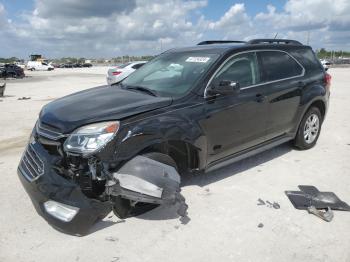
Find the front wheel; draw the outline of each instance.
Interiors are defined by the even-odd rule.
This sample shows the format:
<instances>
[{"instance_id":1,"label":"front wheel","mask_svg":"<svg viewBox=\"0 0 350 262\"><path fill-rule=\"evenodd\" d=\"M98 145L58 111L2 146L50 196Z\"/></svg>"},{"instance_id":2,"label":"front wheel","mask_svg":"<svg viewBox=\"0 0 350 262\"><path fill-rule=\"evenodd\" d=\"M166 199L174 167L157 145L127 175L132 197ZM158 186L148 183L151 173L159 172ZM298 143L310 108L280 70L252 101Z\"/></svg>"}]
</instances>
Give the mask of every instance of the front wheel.
<instances>
[{"instance_id":1,"label":"front wheel","mask_svg":"<svg viewBox=\"0 0 350 262\"><path fill-rule=\"evenodd\" d=\"M127 199L121 197L120 195L116 197L112 197L113 207L113 211L116 216L121 219L127 218L133 216L137 216L153 209L159 206L158 204L146 203L141 202L135 203ZM156 152L150 152L142 155L143 156L159 162L173 167L177 170L177 166L175 161L168 155Z\"/></svg>"},{"instance_id":2,"label":"front wheel","mask_svg":"<svg viewBox=\"0 0 350 262\"><path fill-rule=\"evenodd\" d=\"M312 148L316 143L320 134L322 122L322 116L319 109L316 107L311 107L306 113L303 118L301 122L296 136L294 140L294 145L298 148L302 150L306 150Z\"/></svg>"}]
</instances>

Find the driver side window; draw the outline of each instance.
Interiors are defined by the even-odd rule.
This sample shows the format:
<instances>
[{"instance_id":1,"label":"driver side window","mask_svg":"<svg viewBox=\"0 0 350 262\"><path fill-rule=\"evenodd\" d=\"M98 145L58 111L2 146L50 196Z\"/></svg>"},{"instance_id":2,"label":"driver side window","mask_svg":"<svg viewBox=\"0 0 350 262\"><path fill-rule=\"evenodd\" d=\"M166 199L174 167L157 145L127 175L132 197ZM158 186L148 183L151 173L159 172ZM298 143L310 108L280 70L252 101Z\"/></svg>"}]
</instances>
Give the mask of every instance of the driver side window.
<instances>
[{"instance_id":1,"label":"driver side window","mask_svg":"<svg viewBox=\"0 0 350 262\"><path fill-rule=\"evenodd\" d=\"M258 70L258 65L257 60L256 53L252 52L250 53L244 53L233 57L228 61L225 64L216 75L213 79L214 83L218 83L222 81L227 80L235 82L238 82L241 88L257 84L260 80L260 76Z\"/></svg>"}]
</instances>

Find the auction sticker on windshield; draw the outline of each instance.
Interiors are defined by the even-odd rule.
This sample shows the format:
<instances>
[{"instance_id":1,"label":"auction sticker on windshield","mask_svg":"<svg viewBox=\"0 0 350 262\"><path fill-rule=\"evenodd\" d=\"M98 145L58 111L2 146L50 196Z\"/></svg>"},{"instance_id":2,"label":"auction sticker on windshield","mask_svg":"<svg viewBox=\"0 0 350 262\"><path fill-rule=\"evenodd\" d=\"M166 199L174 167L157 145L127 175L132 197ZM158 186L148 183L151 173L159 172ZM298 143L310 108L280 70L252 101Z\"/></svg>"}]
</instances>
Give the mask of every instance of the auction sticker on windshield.
<instances>
[{"instance_id":1,"label":"auction sticker on windshield","mask_svg":"<svg viewBox=\"0 0 350 262\"><path fill-rule=\"evenodd\" d=\"M210 57L188 57L186 60L186 62L201 63L205 63L209 61Z\"/></svg>"}]
</instances>

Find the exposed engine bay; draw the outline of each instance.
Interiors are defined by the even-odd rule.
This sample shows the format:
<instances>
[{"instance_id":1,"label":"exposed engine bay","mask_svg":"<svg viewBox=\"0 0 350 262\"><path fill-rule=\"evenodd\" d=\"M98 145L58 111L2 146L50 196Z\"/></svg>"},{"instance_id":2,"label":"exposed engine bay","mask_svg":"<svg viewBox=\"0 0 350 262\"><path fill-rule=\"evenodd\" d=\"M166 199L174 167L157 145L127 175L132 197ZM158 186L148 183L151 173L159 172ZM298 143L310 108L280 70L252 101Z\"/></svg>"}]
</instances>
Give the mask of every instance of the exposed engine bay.
<instances>
[{"instance_id":1,"label":"exposed engine bay","mask_svg":"<svg viewBox=\"0 0 350 262\"><path fill-rule=\"evenodd\" d=\"M120 218L124 218L141 213L137 209L142 206L139 210L147 211L160 205L174 205L178 204L178 215L185 216L187 208L185 200L180 193L180 177L175 168L171 166L142 155L137 156L126 162L118 169L112 164L104 163L93 156L87 160L78 156L67 155L67 170L57 167L57 171L66 178L70 179L80 186L81 190L87 197L96 199L102 201L111 201L113 204L113 212Z\"/></svg>"},{"instance_id":2,"label":"exposed engine bay","mask_svg":"<svg viewBox=\"0 0 350 262\"><path fill-rule=\"evenodd\" d=\"M123 219L128 217L140 215L161 205L175 207L178 215L183 218L187 213L187 206L183 197L180 193L180 179L175 162L167 155L155 152L138 155L127 161L118 162L107 160L102 160L100 154L85 156L80 154L67 152L62 145L67 138L49 139L47 133L45 138L36 127L33 132L18 169L21 180L39 213L51 224L60 230L79 235L86 234L89 228L96 220L101 219L112 210L116 216ZM40 196L36 192L40 190Z\"/></svg>"}]
</instances>

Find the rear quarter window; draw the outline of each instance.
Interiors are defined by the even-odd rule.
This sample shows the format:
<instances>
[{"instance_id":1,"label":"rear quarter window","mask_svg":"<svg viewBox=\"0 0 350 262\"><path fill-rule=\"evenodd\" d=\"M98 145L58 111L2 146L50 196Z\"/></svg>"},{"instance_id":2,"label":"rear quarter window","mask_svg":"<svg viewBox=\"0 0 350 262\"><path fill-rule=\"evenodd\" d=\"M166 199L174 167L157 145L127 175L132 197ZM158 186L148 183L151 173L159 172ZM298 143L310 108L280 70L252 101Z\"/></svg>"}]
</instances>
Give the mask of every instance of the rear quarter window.
<instances>
[{"instance_id":1,"label":"rear quarter window","mask_svg":"<svg viewBox=\"0 0 350 262\"><path fill-rule=\"evenodd\" d=\"M318 59L315 54L312 50L311 48L305 48L303 49L299 49L292 52L292 55L296 58L302 63L306 70L307 71L323 71L323 67L321 63Z\"/></svg>"},{"instance_id":2,"label":"rear quarter window","mask_svg":"<svg viewBox=\"0 0 350 262\"><path fill-rule=\"evenodd\" d=\"M262 51L257 53L259 57L261 65L262 77L262 82L266 82L278 80L299 76L303 73L303 69L299 63L293 58L288 54L284 52L276 51Z\"/></svg>"}]
</instances>

